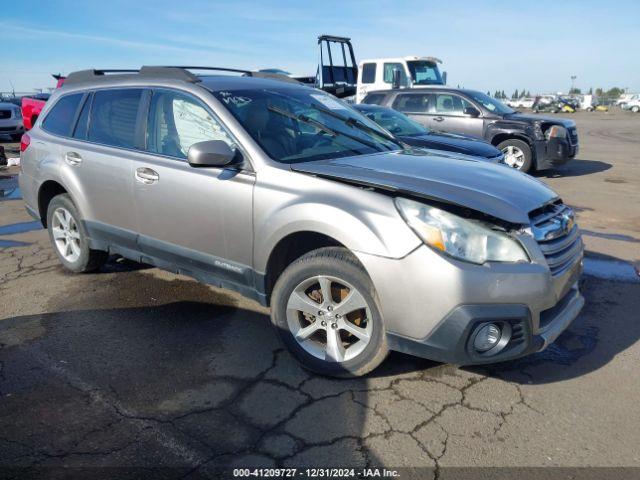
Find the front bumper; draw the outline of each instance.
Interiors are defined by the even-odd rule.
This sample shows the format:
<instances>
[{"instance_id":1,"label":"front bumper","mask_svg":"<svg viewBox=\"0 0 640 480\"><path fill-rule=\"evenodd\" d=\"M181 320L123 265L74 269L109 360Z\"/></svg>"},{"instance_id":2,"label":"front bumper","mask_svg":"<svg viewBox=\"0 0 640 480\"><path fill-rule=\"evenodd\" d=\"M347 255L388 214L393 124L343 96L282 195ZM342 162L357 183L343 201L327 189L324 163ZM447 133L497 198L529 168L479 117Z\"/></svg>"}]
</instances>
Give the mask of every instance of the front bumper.
<instances>
[{"instance_id":1,"label":"front bumper","mask_svg":"<svg viewBox=\"0 0 640 480\"><path fill-rule=\"evenodd\" d=\"M551 169L564 164L575 157L578 153L579 149L578 143L573 144L567 139L553 138L549 140L536 140L534 144L536 167L539 170Z\"/></svg>"},{"instance_id":2,"label":"front bumper","mask_svg":"<svg viewBox=\"0 0 640 480\"><path fill-rule=\"evenodd\" d=\"M433 360L462 365L492 363L511 359L544 349L558 337L578 315L585 302L577 287L582 270L582 257L577 258L574 264L559 275L553 276L543 260L525 264L495 264L479 266L444 258L424 245L402 259L385 259L364 254L357 254L375 284L385 324L389 348ZM479 327L486 322L508 323L512 338L504 349L492 356L477 354L472 346L472 340Z\"/></svg>"}]
</instances>

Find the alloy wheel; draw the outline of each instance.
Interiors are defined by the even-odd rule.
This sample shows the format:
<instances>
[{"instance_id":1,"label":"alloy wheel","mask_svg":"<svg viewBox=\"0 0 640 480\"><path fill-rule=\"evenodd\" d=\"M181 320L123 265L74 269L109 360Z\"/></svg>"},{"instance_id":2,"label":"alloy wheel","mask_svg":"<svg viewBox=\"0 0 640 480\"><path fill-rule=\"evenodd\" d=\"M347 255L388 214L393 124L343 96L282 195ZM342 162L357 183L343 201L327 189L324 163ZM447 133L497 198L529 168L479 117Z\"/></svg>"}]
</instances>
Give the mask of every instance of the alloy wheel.
<instances>
[{"instance_id":1,"label":"alloy wheel","mask_svg":"<svg viewBox=\"0 0 640 480\"><path fill-rule=\"evenodd\" d=\"M504 163L509 166L516 169L520 170L524 166L525 160L525 155L523 151L519 148L515 146L509 145L502 149L502 151L504 154Z\"/></svg>"},{"instance_id":2,"label":"alloy wheel","mask_svg":"<svg viewBox=\"0 0 640 480\"><path fill-rule=\"evenodd\" d=\"M370 342L373 331L370 308L362 294L353 286L344 280L331 276L320 275L309 278L300 283L292 292L287 303L286 317L289 329L294 338L303 349L315 357L330 362L345 362L358 356Z\"/></svg>"},{"instance_id":3,"label":"alloy wheel","mask_svg":"<svg viewBox=\"0 0 640 480\"><path fill-rule=\"evenodd\" d=\"M53 213L52 218L52 234L56 248L61 256L68 262L73 263L78 260L81 254L80 239L80 234L77 222L68 210L62 207L58 207Z\"/></svg>"}]
</instances>

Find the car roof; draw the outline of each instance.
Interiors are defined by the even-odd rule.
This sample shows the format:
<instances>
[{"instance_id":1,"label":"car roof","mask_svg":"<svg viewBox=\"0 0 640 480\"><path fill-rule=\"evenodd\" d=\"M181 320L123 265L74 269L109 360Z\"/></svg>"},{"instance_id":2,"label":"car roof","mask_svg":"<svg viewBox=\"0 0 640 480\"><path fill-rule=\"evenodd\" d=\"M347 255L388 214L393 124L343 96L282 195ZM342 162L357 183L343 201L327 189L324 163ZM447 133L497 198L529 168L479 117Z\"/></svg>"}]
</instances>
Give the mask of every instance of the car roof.
<instances>
[{"instance_id":1,"label":"car roof","mask_svg":"<svg viewBox=\"0 0 640 480\"><path fill-rule=\"evenodd\" d=\"M363 103L359 104L353 105L353 107L359 110L365 111L386 110L393 110L387 107L373 104L361 104Z\"/></svg>"}]
</instances>

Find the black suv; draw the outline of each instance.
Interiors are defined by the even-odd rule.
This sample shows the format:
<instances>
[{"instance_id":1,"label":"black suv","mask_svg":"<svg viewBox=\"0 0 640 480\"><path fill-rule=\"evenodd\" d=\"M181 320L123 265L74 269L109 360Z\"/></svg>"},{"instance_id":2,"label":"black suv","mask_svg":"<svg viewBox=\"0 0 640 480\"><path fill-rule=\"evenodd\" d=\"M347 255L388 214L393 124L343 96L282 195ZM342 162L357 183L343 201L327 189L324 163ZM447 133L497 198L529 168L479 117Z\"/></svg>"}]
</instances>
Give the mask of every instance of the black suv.
<instances>
[{"instance_id":1,"label":"black suv","mask_svg":"<svg viewBox=\"0 0 640 480\"><path fill-rule=\"evenodd\" d=\"M441 87L428 87L370 92L362 102L390 107L403 113L432 130L470 135L482 138L491 143L505 154L504 162L512 167L522 171L549 169L562 164L575 157L578 152L578 137L575 121L534 115L525 115L512 109L501 102L479 91Z\"/></svg>"}]
</instances>

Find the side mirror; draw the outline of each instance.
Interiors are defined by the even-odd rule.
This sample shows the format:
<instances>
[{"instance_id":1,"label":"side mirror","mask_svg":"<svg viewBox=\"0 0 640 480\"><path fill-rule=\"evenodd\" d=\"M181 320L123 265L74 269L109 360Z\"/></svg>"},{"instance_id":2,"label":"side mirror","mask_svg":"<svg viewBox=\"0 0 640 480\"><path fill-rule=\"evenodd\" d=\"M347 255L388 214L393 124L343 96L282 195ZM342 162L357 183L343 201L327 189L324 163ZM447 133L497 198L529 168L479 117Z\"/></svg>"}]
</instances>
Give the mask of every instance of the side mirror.
<instances>
[{"instance_id":1,"label":"side mirror","mask_svg":"<svg viewBox=\"0 0 640 480\"><path fill-rule=\"evenodd\" d=\"M402 73L400 69L396 68L393 70L392 81L392 88L394 89L398 89L401 87L402 79Z\"/></svg>"},{"instance_id":2,"label":"side mirror","mask_svg":"<svg viewBox=\"0 0 640 480\"><path fill-rule=\"evenodd\" d=\"M447 73L445 70L442 74L442 77L443 85L446 85L447 83Z\"/></svg>"},{"instance_id":3,"label":"side mirror","mask_svg":"<svg viewBox=\"0 0 640 480\"><path fill-rule=\"evenodd\" d=\"M472 107L466 107L463 111L464 114L475 118L479 116L481 114L480 113L476 108Z\"/></svg>"},{"instance_id":4,"label":"side mirror","mask_svg":"<svg viewBox=\"0 0 640 480\"><path fill-rule=\"evenodd\" d=\"M223 167L229 165L235 159L235 152L231 149L227 143L221 140L213 140L195 143L188 149L187 160L192 167Z\"/></svg>"}]
</instances>

